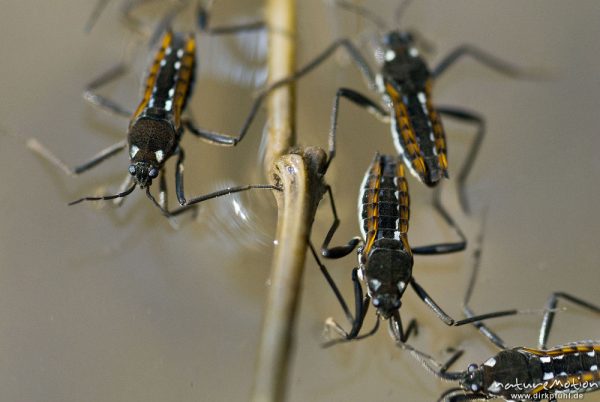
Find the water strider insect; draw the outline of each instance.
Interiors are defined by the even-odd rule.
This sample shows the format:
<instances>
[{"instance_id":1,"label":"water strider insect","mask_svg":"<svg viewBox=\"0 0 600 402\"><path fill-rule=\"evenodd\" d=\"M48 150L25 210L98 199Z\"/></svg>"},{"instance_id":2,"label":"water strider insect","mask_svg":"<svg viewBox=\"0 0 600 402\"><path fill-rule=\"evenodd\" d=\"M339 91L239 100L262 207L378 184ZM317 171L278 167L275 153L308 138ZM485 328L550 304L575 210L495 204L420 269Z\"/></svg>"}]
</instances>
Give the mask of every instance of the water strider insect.
<instances>
[{"instance_id":1,"label":"water strider insect","mask_svg":"<svg viewBox=\"0 0 600 402\"><path fill-rule=\"evenodd\" d=\"M455 351L446 363L440 364L431 357L407 344L402 344L401 347L410 351L425 367L444 380L459 382L460 387L448 390L441 396L440 400L456 402L460 401L502 398L509 400L556 400L556 394L572 392L581 393L594 391L600 388L600 341L578 341L547 349L547 340L550 333L559 299L563 299L596 313L600 313L600 307L573 295L563 292L553 292L548 299L540 329L537 348L517 347L511 348L485 324L480 322L473 323L488 340L502 350L488 359L482 365L470 364L465 371L452 372L448 371L463 353L462 349ZM480 247L475 254L475 261L470 281L465 295L464 310L467 317L475 316L469 305L480 263Z\"/></svg>"},{"instance_id":2,"label":"water strider insect","mask_svg":"<svg viewBox=\"0 0 600 402\"><path fill-rule=\"evenodd\" d=\"M353 269L352 274L355 302L355 312L353 316L326 268L319 259L316 250L311 246L311 250L320 268L352 325L349 332L329 318L326 325L341 335L343 339L330 342L359 339L369 336L377 330L380 318L389 319L390 331L396 341L405 342L416 328L416 322L412 319L404 331L400 315L401 299L406 289L411 286L420 299L430 307L440 320L450 326L457 326L485 319L515 314L516 309L470 317L464 320L457 321L445 313L418 283L412 274L413 262L413 254L430 255L446 254L461 251L466 247L466 240L463 233L440 203L436 202L436 207L448 225L456 231L462 240L452 243L444 243L415 247L409 246L407 234L410 216L408 186L403 165L398 157L377 154L365 174L358 201L358 215L362 237L354 237L346 245L330 248L329 244L340 223L337 214L330 187L328 188L334 220L322 244L322 254L327 258L340 258L350 254L358 245L358 267ZM377 321L372 330L364 335L359 335L370 303L377 309ZM363 297L362 281L367 289L367 295Z\"/></svg>"},{"instance_id":3,"label":"water strider insect","mask_svg":"<svg viewBox=\"0 0 600 402\"><path fill-rule=\"evenodd\" d=\"M268 91L261 93L255 100L238 136L231 136L197 127L191 119L183 117L187 102L192 92L194 78L196 43L193 34L183 34L167 30L164 34L159 48L156 53L145 82L143 97L135 112L131 112L115 102L96 93L97 89L114 80L125 72L125 68L122 64L110 70L88 85L84 95L85 99L95 105L119 116L130 117L127 140L121 141L103 150L81 165L71 168L61 161L35 139L29 139L28 146L34 151L70 175L78 175L94 167L127 148L129 152L130 162L126 179L117 194L95 197L84 197L69 204L73 205L83 201L121 199L131 193L138 186L146 190L146 194L163 213L168 216L182 212L185 208L169 212L167 204L167 190L163 167L166 161L173 156L177 156L175 176L177 199L181 205L188 206L213 198L250 189L276 189L270 185L249 185L229 188L187 200L184 194L183 172L184 152L180 144L184 129L201 138L217 145L234 146L243 139L258 110L261 103ZM264 23L253 23L233 27L221 28L210 33L231 33L262 28ZM158 203L149 191L152 183L159 176L160 197Z\"/></svg>"},{"instance_id":4,"label":"water strider insect","mask_svg":"<svg viewBox=\"0 0 600 402\"><path fill-rule=\"evenodd\" d=\"M462 45L452 51L436 66L430 70L416 46L414 36L409 32L389 29L384 21L365 8L339 0L335 4L361 15L375 24L378 29L384 29L388 32L382 32L375 55L381 67L376 75L367 61L349 39L342 38L335 41L321 53L291 76L269 86L279 86L298 79L310 72L329 58L340 47L344 48L365 79L370 90L379 95L379 102L374 101L361 93L349 88L339 88L335 96L331 119L330 135L335 140L340 98L344 98L375 115L379 119L389 123L396 150L412 174L427 186L436 186L444 176L448 178L447 143L440 115L460 120L477 126L475 139L457 176L457 180L461 204L465 212L469 210L464 185L483 140L485 123L481 116L468 110L452 107L434 107L432 100L433 82L458 61L468 56L503 74L514 77L527 76L525 72L474 46ZM408 2L404 1L396 13L397 23Z\"/></svg>"}]
</instances>

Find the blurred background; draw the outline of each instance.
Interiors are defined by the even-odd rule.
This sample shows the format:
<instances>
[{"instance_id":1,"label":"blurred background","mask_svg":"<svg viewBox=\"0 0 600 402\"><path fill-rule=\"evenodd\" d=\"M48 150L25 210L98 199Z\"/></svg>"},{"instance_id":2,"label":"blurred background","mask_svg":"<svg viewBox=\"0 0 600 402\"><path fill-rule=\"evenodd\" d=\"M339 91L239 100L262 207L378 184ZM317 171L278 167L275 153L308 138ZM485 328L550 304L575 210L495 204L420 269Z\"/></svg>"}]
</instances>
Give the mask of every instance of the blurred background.
<instances>
[{"instance_id":1,"label":"blurred background","mask_svg":"<svg viewBox=\"0 0 600 402\"><path fill-rule=\"evenodd\" d=\"M109 202L68 207L66 203L85 195L115 192L129 165L125 152L78 178L69 178L25 148L25 140L34 136L72 166L125 136L128 122L93 108L80 97L87 83L126 57L131 60L130 73L101 91L131 109L136 107L149 51L147 43L120 21L120 1L111 1L91 33L83 33L94 3L73 1L31 2L4 0L0 20L0 127L1 192L0 289L0 401L97 401L225 401L249 399L273 247L276 207L270 192L254 192L204 203L195 217L182 217L177 231L138 190L117 210ZM467 58L451 69L434 86L434 103L473 109L487 118L487 135L468 182L468 195L475 213L469 218L460 212L453 180L445 181L443 199L472 241L480 230L482 212L488 207L481 271L471 307L480 313L511 307L541 309L551 291L563 290L600 304L597 268L600 259L597 179L600 171L597 107L600 103L600 5L597 1L519 0L492 1L456 0L446 2L423 0L412 4L401 19L402 28L416 29L436 47L427 57L432 66L458 44L472 43L521 66L542 68L552 75L547 81L510 80ZM313 261L308 255L288 386L287 401L435 400L450 385L439 382L393 345L384 327L368 340L322 349L324 319L331 316L344 323L344 315ZM217 74L224 53L233 67L247 59L243 40L202 37L198 80L188 108L203 127L235 134L244 120L262 75L260 45L249 62L254 75ZM340 244L358 233L356 199L361 178L375 151L394 152L388 127L354 106L343 103L340 115L338 155L328 174L342 222L334 243ZM185 134L187 195L201 194L235 183L264 183L259 154L264 115L262 110L247 138L236 149L217 148ZM342 53L298 85L298 133L300 144L325 146L333 95L340 85L367 92L359 73ZM348 35L360 40L366 55L371 57L368 40L375 33L368 21L319 0L299 0L298 63L304 63L337 36ZM482 362L497 351L471 327L448 328L411 292L405 294L402 315L405 321L417 316L422 329L413 344L443 360L448 345L468 350L455 368ZM462 297L471 266L472 248L459 255L415 258L414 276L447 312L459 318ZM412 214L409 238L413 246L454 239L430 208L431 191L411 178ZM571 305L557 317L549 345L599 337L599 318ZM541 315L528 315L495 321L492 326L511 345L535 346ZM214 26L261 17L260 1L218 1L213 8ZM473 138L474 128L446 120L452 180ZM351 256L327 264L347 298L352 296L350 273L357 261ZM319 245L331 221L328 199L319 208L312 238ZM390 21L398 2L380 1L361 2ZM150 4L135 11L142 21L154 21L166 8ZM172 160L167 167L170 188L174 187ZM190 25L191 15L183 15L177 24ZM586 397L588 401L600 401L600 392ZM365 328L374 322L370 313Z\"/></svg>"}]
</instances>

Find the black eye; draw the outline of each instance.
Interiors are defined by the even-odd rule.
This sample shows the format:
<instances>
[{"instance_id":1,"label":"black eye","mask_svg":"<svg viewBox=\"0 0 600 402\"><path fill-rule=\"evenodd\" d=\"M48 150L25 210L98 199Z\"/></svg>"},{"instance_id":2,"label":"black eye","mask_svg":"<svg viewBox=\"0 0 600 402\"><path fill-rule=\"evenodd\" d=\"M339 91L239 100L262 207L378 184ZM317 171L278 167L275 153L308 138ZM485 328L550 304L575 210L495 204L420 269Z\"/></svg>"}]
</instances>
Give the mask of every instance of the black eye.
<instances>
[{"instance_id":1,"label":"black eye","mask_svg":"<svg viewBox=\"0 0 600 402\"><path fill-rule=\"evenodd\" d=\"M128 170L131 175L135 175L136 171L136 169L135 165L132 164L131 166L130 164Z\"/></svg>"},{"instance_id":2,"label":"black eye","mask_svg":"<svg viewBox=\"0 0 600 402\"><path fill-rule=\"evenodd\" d=\"M149 177L154 178L156 178L158 175L158 169L154 168L151 168L149 172Z\"/></svg>"},{"instance_id":3,"label":"black eye","mask_svg":"<svg viewBox=\"0 0 600 402\"><path fill-rule=\"evenodd\" d=\"M378 307L380 304L380 300L378 298L374 298L376 299L373 299L372 304L376 307Z\"/></svg>"},{"instance_id":4,"label":"black eye","mask_svg":"<svg viewBox=\"0 0 600 402\"><path fill-rule=\"evenodd\" d=\"M470 364L468 367L467 371L470 373L475 372L477 370L478 366L475 364Z\"/></svg>"}]
</instances>

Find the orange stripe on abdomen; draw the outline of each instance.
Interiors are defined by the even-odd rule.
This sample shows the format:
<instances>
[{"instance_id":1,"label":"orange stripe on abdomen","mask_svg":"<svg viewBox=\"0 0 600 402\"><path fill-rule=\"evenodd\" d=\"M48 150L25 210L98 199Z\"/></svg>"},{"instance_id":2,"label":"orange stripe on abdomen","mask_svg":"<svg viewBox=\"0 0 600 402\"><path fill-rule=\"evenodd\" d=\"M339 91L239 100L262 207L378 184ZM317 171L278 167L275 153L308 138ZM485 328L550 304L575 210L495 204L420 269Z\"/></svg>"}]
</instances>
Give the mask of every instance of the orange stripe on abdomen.
<instances>
[{"instance_id":1,"label":"orange stripe on abdomen","mask_svg":"<svg viewBox=\"0 0 600 402\"><path fill-rule=\"evenodd\" d=\"M156 83L157 76L161 66L159 65L165 56L166 50L171 44L173 33L169 30L164 34L160 48L157 52L147 78L143 98L131 119L132 122L136 120L147 106L149 101L151 98L153 89Z\"/></svg>"}]
</instances>

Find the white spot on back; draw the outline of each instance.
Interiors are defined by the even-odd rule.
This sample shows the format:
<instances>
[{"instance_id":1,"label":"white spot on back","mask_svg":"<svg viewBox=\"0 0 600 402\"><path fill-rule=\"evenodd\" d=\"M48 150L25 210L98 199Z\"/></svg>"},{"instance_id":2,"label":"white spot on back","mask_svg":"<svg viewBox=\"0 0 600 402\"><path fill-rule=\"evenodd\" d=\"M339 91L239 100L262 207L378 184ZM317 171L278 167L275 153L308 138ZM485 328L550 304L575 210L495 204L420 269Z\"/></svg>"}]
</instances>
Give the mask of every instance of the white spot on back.
<instances>
[{"instance_id":1,"label":"white spot on back","mask_svg":"<svg viewBox=\"0 0 600 402\"><path fill-rule=\"evenodd\" d=\"M541 362L544 363L550 363L552 359L551 357L547 356L542 356L540 359Z\"/></svg>"},{"instance_id":2,"label":"white spot on back","mask_svg":"<svg viewBox=\"0 0 600 402\"><path fill-rule=\"evenodd\" d=\"M412 57L418 57L419 55L419 51L414 47L410 47L409 50L409 55Z\"/></svg>"},{"instance_id":3,"label":"white spot on back","mask_svg":"<svg viewBox=\"0 0 600 402\"><path fill-rule=\"evenodd\" d=\"M138 146L134 145L132 145L130 151L130 157L132 158L136 157L135 156L139 151L140 150Z\"/></svg>"},{"instance_id":4,"label":"white spot on back","mask_svg":"<svg viewBox=\"0 0 600 402\"><path fill-rule=\"evenodd\" d=\"M179 58L183 57L184 51L184 50L180 48L181 49L178 49L177 53L177 57Z\"/></svg>"},{"instance_id":5,"label":"white spot on back","mask_svg":"<svg viewBox=\"0 0 600 402\"><path fill-rule=\"evenodd\" d=\"M167 111L171 111L172 109L172 100L167 100L165 103L165 110Z\"/></svg>"},{"instance_id":6,"label":"white spot on back","mask_svg":"<svg viewBox=\"0 0 600 402\"><path fill-rule=\"evenodd\" d=\"M548 380L554 378L554 373L550 372L545 372L543 376L543 380Z\"/></svg>"},{"instance_id":7,"label":"white spot on back","mask_svg":"<svg viewBox=\"0 0 600 402\"><path fill-rule=\"evenodd\" d=\"M499 382L495 381L488 387L488 391L493 392L499 392L501 389L501 385ZM476 391L476 389L473 390Z\"/></svg>"},{"instance_id":8,"label":"white spot on back","mask_svg":"<svg viewBox=\"0 0 600 402\"><path fill-rule=\"evenodd\" d=\"M156 159L160 164L164 158L164 152L161 150L159 150L155 152Z\"/></svg>"},{"instance_id":9,"label":"white spot on back","mask_svg":"<svg viewBox=\"0 0 600 402\"><path fill-rule=\"evenodd\" d=\"M594 357L595 355L595 351L593 350L589 352L586 354L590 357Z\"/></svg>"},{"instance_id":10,"label":"white spot on back","mask_svg":"<svg viewBox=\"0 0 600 402\"><path fill-rule=\"evenodd\" d=\"M590 371L598 371L598 366L596 365L594 365L590 367Z\"/></svg>"},{"instance_id":11,"label":"white spot on back","mask_svg":"<svg viewBox=\"0 0 600 402\"><path fill-rule=\"evenodd\" d=\"M420 92L417 95L417 96L419 100L422 104L425 104L427 100L425 94L426 93Z\"/></svg>"},{"instance_id":12,"label":"white spot on back","mask_svg":"<svg viewBox=\"0 0 600 402\"><path fill-rule=\"evenodd\" d=\"M166 56L170 55L172 51L172 49L170 46L166 48L165 53Z\"/></svg>"},{"instance_id":13,"label":"white spot on back","mask_svg":"<svg viewBox=\"0 0 600 402\"><path fill-rule=\"evenodd\" d=\"M484 365L489 367L493 367L495 366L497 362L495 358L493 357L489 359L484 363Z\"/></svg>"},{"instance_id":14,"label":"white spot on back","mask_svg":"<svg viewBox=\"0 0 600 402\"><path fill-rule=\"evenodd\" d=\"M391 61L395 59L396 57L396 53L392 50L387 50L385 53L385 60L387 61Z\"/></svg>"},{"instance_id":15,"label":"white spot on back","mask_svg":"<svg viewBox=\"0 0 600 402\"><path fill-rule=\"evenodd\" d=\"M382 284L381 281L380 281L376 279L371 279L369 282L371 288L376 291L376 290L380 288Z\"/></svg>"},{"instance_id":16,"label":"white spot on back","mask_svg":"<svg viewBox=\"0 0 600 402\"><path fill-rule=\"evenodd\" d=\"M406 283L404 281L400 281L397 286L400 291L400 292L404 291L405 287L406 287Z\"/></svg>"},{"instance_id":17,"label":"white spot on back","mask_svg":"<svg viewBox=\"0 0 600 402\"><path fill-rule=\"evenodd\" d=\"M181 66L181 63L182 62L178 61L174 63L174 66L175 70L179 70Z\"/></svg>"}]
</instances>

